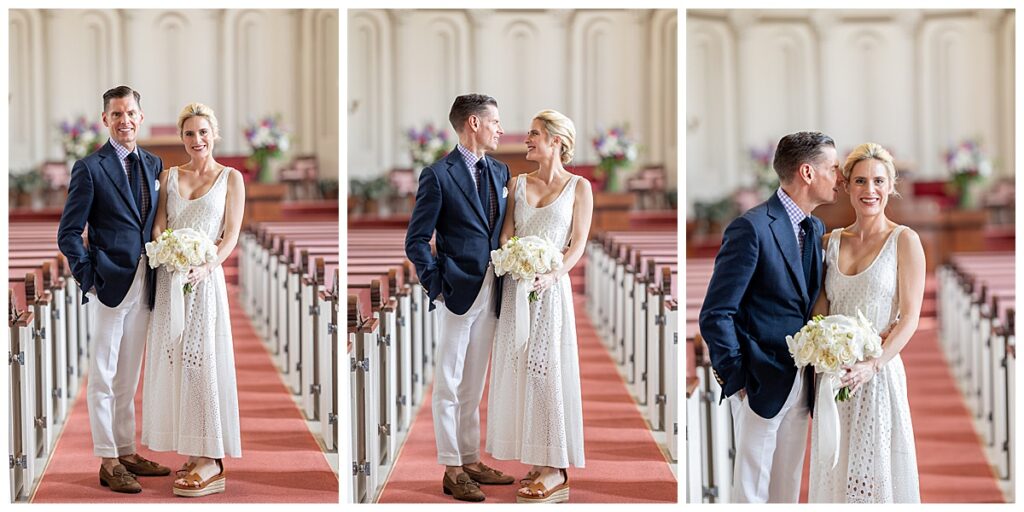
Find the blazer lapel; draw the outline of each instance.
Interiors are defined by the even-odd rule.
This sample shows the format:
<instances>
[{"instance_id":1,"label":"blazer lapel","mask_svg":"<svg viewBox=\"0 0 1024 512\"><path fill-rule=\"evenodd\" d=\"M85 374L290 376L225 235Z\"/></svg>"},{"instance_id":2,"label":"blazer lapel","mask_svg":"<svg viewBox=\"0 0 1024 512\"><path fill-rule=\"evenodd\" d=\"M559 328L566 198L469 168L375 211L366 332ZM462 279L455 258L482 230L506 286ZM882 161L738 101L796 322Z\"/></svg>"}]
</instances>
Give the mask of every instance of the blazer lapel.
<instances>
[{"instance_id":1,"label":"blazer lapel","mask_svg":"<svg viewBox=\"0 0 1024 512\"><path fill-rule=\"evenodd\" d=\"M158 201L159 193L155 183L162 169L157 168L156 158L152 155L148 153L144 153L144 158L145 164L143 169L150 198L150 212L155 212Z\"/></svg>"},{"instance_id":2,"label":"blazer lapel","mask_svg":"<svg viewBox=\"0 0 1024 512\"><path fill-rule=\"evenodd\" d=\"M773 195L769 203L769 213L773 220L769 225L778 246L788 268L791 278L797 286L802 298L805 303L809 302L807 285L804 280L801 258L799 249L789 217L777 196Z\"/></svg>"},{"instance_id":3,"label":"blazer lapel","mask_svg":"<svg viewBox=\"0 0 1024 512\"><path fill-rule=\"evenodd\" d=\"M101 153L102 158L100 163L105 173L128 207L134 214L135 218L141 220L141 216L133 198L131 196L130 186L124 169L118 160L117 154L112 145L108 142L104 147Z\"/></svg>"},{"instance_id":4,"label":"blazer lapel","mask_svg":"<svg viewBox=\"0 0 1024 512\"><path fill-rule=\"evenodd\" d=\"M818 232L818 222L813 222L812 237L809 233L809 238L805 239L805 243L812 243L812 250L811 283L808 283L808 296L812 295L811 291L812 289L817 293L821 293L821 280L823 264L821 242L822 232ZM810 313L810 309L813 308L813 304L809 304L809 308L808 313Z\"/></svg>"},{"instance_id":5,"label":"blazer lapel","mask_svg":"<svg viewBox=\"0 0 1024 512\"><path fill-rule=\"evenodd\" d=\"M502 198L502 191L507 184L502 181L497 170L497 161L490 159L488 161L490 182L496 198L498 213L495 227L499 232L501 228L501 220L504 214L506 205L506 198Z\"/></svg>"},{"instance_id":6,"label":"blazer lapel","mask_svg":"<svg viewBox=\"0 0 1024 512\"><path fill-rule=\"evenodd\" d=\"M463 158L457 149L453 149L447 159L448 166L447 170L462 192L466 197L471 207L477 214L486 228L487 220L475 185Z\"/></svg>"}]
</instances>

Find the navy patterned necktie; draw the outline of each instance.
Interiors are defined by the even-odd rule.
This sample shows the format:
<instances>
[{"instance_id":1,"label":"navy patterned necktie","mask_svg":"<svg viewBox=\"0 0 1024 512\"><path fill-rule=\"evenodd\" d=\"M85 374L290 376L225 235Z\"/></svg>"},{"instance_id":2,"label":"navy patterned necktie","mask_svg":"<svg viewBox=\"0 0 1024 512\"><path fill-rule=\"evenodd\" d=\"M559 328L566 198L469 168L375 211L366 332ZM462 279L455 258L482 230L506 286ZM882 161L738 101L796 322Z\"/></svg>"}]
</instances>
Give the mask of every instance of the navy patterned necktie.
<instances>
[{"instance_id":1,"label":"navy patterned necktie","mask_svg":"<svg viewBox=\"0 0 1024 512\"><path fill-rule=\"evenodd\" d=\"M487 215L489 229L493 229L497 214L495 195L491 189L491 181L487 172L487 165L484 157L475 164L476 172L477 189L481 204Z\"/></svg>"},{"instance_id":2,"label":"navy patterned necktie","mask_svg":"<svg viewBox=\"0 0 1024 512\"><path fill-rule=\"evenodd\" d=\"M811 287L811 268L813 264L813 249L814 245L813 234L813 225L810 216L806 216L800 223L802 243L802 250L801 252L804 276L808 289Z\"/></svg>"},{"instance_id":3,"label":"navy patterned necktie","mask_svg":"<svg viewBox=\"0 0 1024 512\"><path fill-rule=\"evenodd\" d=\"M149 209L144 182L142 175L141 163L135 152L129 154L127 158L129 163L128 176L129 185L132 192L132 196L139 211L141 218L145 221Z\"/></svg>"}]
</instances>

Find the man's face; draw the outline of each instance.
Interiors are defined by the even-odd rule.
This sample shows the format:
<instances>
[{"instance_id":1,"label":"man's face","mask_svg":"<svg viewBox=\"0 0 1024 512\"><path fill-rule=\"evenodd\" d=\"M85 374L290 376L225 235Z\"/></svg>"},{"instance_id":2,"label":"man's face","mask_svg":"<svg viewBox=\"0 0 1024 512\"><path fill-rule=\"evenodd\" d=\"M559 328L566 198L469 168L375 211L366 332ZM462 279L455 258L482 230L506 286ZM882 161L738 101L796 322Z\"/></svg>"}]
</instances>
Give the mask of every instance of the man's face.
<instances>
[{"instance_id":1,"label":"man's face","mask_svg":"<svg viewBox=\"0 0 1024 512\"><path fill-rule=\"evenodd\" d=\"M144 115L132 94L125 97L111 99L106 110L102 115L103 124L109 129L111 139L130 150L134 150L138 131L143 121Z\"/></svg>"},{"instance_id":2,"label":"man's face","mask_svg":"<svg viewBox=\"0 0 1024 512\"><path fill-rule=\"evenodd\" d=\"M821 150L821 155L816 163L812 164L813 174L813 178L811 183L812 195L819 204L831 204L837 202L838 186L837 179L840 172L839 162L835 148L830 146L824 146Z\"/></svg>"},{"instance_id":3,"label":"man's face","mask_svg":"<svg viewBox=\"0 0 1024 512\"><path fill-rule=\"evenodd\" d=\"M497 149L500 137L504 133L501 127L498 109L492 105L486 105L486 112L477 117L479 125L477 130L474 135L475 140L479 147L481 147L489 151L493 151Z\"/></svg>"}]
</instances>

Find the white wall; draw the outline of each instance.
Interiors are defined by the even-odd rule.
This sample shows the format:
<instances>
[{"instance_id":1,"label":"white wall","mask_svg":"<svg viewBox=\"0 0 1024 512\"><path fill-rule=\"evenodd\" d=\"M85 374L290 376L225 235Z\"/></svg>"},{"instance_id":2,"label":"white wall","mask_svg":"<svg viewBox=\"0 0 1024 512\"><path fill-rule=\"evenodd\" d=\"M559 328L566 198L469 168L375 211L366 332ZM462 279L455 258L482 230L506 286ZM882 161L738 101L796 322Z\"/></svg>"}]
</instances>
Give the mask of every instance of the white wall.
<instances>
[{"instance_id":1,"label":"white wall","mask_svg":"<svg viewBox=\"0 0 1024 512\"><path fill-rule=\"evenodd\" d=\"M139 90L146 117L141 135L145 139L153 125L174 125L180 108L192 100L206 103L216 111L223 139L216 150L220 154L248 154L242 130L245 123L278 112L293 135L292 153L317 153L323 176L336 176L338 167L338 10L112 10L10 10L10 167L15 171L37 165L44 160L62 160L57 124L81 115L100 121L103 91L122 83Z\"/></svg>"},{"instance_id":2,"label":"white wall","mask_svg":"<svg viewBox=\"0 0 1024 512\"><path fill-rule=\"evenodd\" d=\"M411 166L404 134L410 128L432 122L454 134L446 119L455 95L478 91L496 97L505 133L526 133L533 114L544 108L559 110L573 119L577 128L576 163L597 163L590 141L598 125L628 123L633 135L643 144L639 163L664 164L674 184L677 167L676 110L677 12L670 10L350 10L348 37L348 177L362 178L380 175L392 168Z\"/></svg>"},{"instance_id":3,"label":"white wall","mask_svg":"<svg viewBox=\"0 0 1024 512\"><path fill-rule=\"evenodd\" d=\"M833 137L842 156L862 142L875 141L889 148L897 159L913 168L918 179L939 180L948 176L942 153L948 144L967 138L980 138L1002 176L1014 175L1013 90L1014 13L1009 10L858 10L688 10L687 15L687 209L697 200L714 200L754 180L748 152L751 147L775 142L784 134L802 130L820 130Z\"/></svg>"}]
</instances>

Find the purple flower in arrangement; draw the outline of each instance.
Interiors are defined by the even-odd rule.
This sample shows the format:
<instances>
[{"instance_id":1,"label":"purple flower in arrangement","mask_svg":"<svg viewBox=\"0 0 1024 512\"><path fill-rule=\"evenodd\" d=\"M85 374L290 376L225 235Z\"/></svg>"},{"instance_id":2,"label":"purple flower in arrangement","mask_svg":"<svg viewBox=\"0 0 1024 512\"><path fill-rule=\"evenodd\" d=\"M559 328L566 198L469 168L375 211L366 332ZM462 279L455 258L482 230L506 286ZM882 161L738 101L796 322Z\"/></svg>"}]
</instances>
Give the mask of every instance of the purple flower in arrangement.
<instances>
[{"instance_id":1,"label":"purple flower in arrangement","mask_svg":"<svg viewBox=\"0 0 1024 512\"><path fill-rule=\"evenodd\" d=\"M981 177L990 175L992 171L992 164L981 148L979 143L971 139L967 139L955 145L950 146L944 153L945 160L954 180L968 178Z\"/></svg>"},{"instance_id":2,"label":"purple flower in arrangement","mask_svg":"<svg viewBox=\"0 0 1024 512\"><path fill-rule=\"evenodd\" d=\"M778 188L779 184L778 176L773 167L773 163L776 146L775 142L768 142L762 146L751 146L748 152L751 161L754 168L757 187L764 196L768 196Z\"/></svg>"},{"instance_id":3,"label":"purple flower in arrangement","mask_svg":"<svg viewBox=\"0 0 1024 512\"><path fill-rule=\"evenodd\" d=\"M614 126L607 131L599 129L599 134L592 141L593 146L604 164L607 159L615 162L620 165L634 161L637 157L637 145L632 139L628 137L625 128L618 126Z\"/></svg>"},{"instance_id":4,"label":"purple flower in arrangement","mask_svg":"<svg viewBox=\"0 0 1024 512\"><path fill-rule=\"evenodd\" d=\"M638 158L638 145L628 134L628 129L623 126L616 125L607 130L598 127L598 135L592 139L592 144L600 159L596 170L598 175L604 177L604 186L606 191L617 192L621 186L620 179L618 179L618 169L626 167Z\"/></svg>"},{"instance_id":5,"label":"purple flower in arrangement","mask_svg":"<svg viewBox=\"0 0 1024 512\"><path fill-rule=\"evenodd\" d=\"M757 165L761 167L771 167L773 161L776 148L775 143L769 143L762 147L755 146L750 148L749 153L751 160Z\"/></svg>"},{"instance_id":6,"label":"purple flower in arrangement","mask_svg":"<svg viewBox=\"0 0 1024 512\"><path fill-rule=\"evenodd\" d=\"M971 139L967 139L957 144L952 145L943 152L944 157L951 174L951 179L947 186L950 192L958 199L958 203L961 208L970 208L973 201L973 196L970 192L972 183L985 177L992 173L992 163L982 149L979 143Z\"/></svg>"},{"instance_id":7,"label":"purple flower in arrangement","mask_svg":"<svg viewBox=\"0 0 1024 512\"><path fill-rule=\"evenodd\" d=\"M244 134L247 142L254 152L262 151L268 154L270 158L277 157L282 152L288 151L289 143L289 133L283 128L275 117L269 116L250 124L243 129Z\"/></svg>"},{"instance_id":8,"label":"purple flower in arrangement","mask_svg":"<svg viewBox=\"0 0 1024 512\"><path fill-rule=\"evenodd\" d=\"M269 161L280 156L289 149L290 139L289 133L281 124L276 116L266 116L258 121L251 123L243 128L245 138L252 151L249 164L258 169L260 182L270 182L273 175Z\"/></svg>"},{"instance_id":9,"label":"purple flower in arrangement","mask_svg":"<svg viewBox=\"0 0 1024 512\"><path fill-rule=\"evenodd\" d=\"M422 130L417 130L414 126L407 131L407 137L414 169L418 171L444 156L450 150L448 132L439 129L432 123L427 123Z\"/></svg>"},{"instance_id":10,"label":"purple flower in arrangement","mask_svg":"<svg viewBox=\"0 0 1024 512\"><path fill-rule=\"evenodd\" d=\"M58 126L60 132L61 144L67 160L78 160L101 147L104 141L102 133L103 129L99 123L91 122L85 116L80 116L71 122L64 120Z\"/></svg>"}]
</instances>

